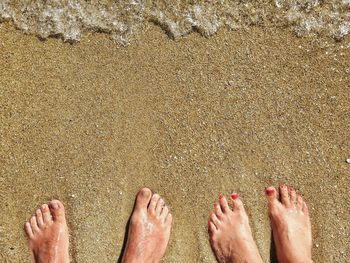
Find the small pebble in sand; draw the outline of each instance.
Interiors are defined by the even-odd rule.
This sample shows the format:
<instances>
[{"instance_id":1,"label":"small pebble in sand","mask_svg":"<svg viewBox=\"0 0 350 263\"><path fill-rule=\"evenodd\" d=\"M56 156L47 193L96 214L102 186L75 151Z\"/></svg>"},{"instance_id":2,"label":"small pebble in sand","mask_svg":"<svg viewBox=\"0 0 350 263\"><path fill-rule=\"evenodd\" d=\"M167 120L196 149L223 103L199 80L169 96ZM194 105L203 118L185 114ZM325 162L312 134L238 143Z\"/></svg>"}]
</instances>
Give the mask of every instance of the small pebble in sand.
<instances>
[{"instance_id":1,"label":"small pebble in sand","mask_svg":"<svg viewBox=\"0 0 350 263\"><path fill-rule=\"evenodd\" d=\"M350 163L350 159L349 157L346 161L349 165Z\"/></svg>"}]
</instances>

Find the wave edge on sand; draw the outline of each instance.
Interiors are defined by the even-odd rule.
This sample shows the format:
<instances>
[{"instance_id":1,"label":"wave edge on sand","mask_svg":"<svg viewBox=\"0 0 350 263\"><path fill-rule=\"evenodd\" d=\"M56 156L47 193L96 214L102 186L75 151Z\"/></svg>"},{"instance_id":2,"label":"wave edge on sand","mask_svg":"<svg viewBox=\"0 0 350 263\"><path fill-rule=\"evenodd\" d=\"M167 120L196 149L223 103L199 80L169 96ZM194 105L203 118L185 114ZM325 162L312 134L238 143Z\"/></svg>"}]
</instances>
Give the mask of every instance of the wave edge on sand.
<instances>
[{"instance_id":1,"label":"wave edge on sand","mask_svg":"<svg viewBox=\"0 0 350 263\"><path fill-rule=\"evenodd\" d=\"M153 1L133 0L113 1L109 0L101 1L68 0L36 1L15 1L5 0L0 3L0 22L10 21L25 33L35 35L43 39L50 37L59 37L68 42L78 42L86 31L109 33L115 42L124 46L129 45L133 36L140 32L147 22L151 22L159 26L173 39L181 38L195 31L206 37L213 35L222 27L232 30L236 30L254 25L265 26L274 25L292 29L299 36L325 36L340 40L350 32L350 0L337 1L335 0L324 2L317 0L298 0L252 1L248 2L219 0L209 3L201 1L174 1L170 4L164 0Z\"/></svg>"}]
</instances>

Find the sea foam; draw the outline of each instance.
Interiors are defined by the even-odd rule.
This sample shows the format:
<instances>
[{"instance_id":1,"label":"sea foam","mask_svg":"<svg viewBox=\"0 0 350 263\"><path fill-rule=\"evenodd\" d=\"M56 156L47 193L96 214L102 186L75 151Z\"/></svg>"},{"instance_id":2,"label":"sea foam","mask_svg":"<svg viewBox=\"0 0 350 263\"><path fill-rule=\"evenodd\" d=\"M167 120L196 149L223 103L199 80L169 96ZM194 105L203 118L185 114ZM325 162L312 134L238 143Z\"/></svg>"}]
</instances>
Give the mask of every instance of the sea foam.
<instances>
[{"instance_id":1,"label":"sea foam","mask_svg":"<svg viewBox=\"0 0 350 263\"><path fill-rule=\"evenodd\" d=\"M116 42L122 45L129 44L133 37L144 29L146 23L153 23L161 27L171 38L176 39L195 31L206 37L213 35L222 27L232 30L237 30L251 26L275 26L293 30L299 36L325 36L340 40L350 32L350 0L332 0L328 1L310 0L281 0L269 1L265 0L245 1L235 0L193 1L185 0L181 1L177 0L170 1L162 0L149 1L143 0L122 0L118 1L102 0L54 0L40 1L20 0L16 1L10 0L0 0L0 22L10 21L19 29L28 34L33 34L44 39L50 37L59 37L68 42L77 42L87 31L108 33Z\"/></svg>"}]
</instances>

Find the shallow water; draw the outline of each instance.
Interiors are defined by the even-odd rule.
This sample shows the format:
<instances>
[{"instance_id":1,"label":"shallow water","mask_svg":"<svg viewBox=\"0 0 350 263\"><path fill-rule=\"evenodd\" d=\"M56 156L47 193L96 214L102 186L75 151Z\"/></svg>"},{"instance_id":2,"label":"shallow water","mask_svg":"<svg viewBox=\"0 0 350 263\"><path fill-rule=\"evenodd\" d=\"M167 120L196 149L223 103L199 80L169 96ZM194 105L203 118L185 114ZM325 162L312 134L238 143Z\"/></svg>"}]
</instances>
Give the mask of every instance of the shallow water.
<instances>
[{"instance_id":1,"label":"shallow water","mask_svg":"<svg viewBox=\"0 0 350 263\"><path fill-rule=\"evenodd\" d=\"M135 0L112 1L108 0L99 1L73 0L27 1L0 0L0 22L10 20L18 28L27 33L36 35L43 39L51 36L60 37L65 41L72 42L79 41L87 31L108 33L118 44L127 45L139 32L146 29L148 21L158 25L172 38L176 39L195 31L204 36L210 36L214 34L221 28L226 28L230 30L237 30L256 25L264 27L272 25L294 31L299 36L325 36L340 40L350 32L350 0L333 0L329 1L309 0L281 0L229 1L225 0L207 1L178 1L171 1L159 0L155 1Z\"/></svg>"},{"instance_id":2,"label":"shallow water","mask_svg":"<svg viewBox=\"0 0 350 263\"><path fill-rule=\"evenodd\" d=\"M313 248L314 262L331 262L348 263L349 254L350 183L349 178L350 166L346 161L350 155L349 89L350 49L323 49L280 29L273 32L254 27L245 31L221 32L210 38L203 38L193 34L182 41L170 41L158 27L150 27L135 44L121 49L104 34L93 34L73 46L54 39L42 41L33 36L26 36L5 22L0 29L0 106L1 110L0 185L0 262L29 262L23 225L39 205L53 198L62 200L66 207L71 237L70 254L74 263L103 263L116 262L122 251L126 224L132 209L135 194L140 187L146 185L164 197L174 216L174 228L164 262L215 262L209 245L206 225L208 216L219 193L227 194L236 190L244 201L259 250L265 262L270 262L271 235L263 190L268 185L277 186L281 181L293 185L309 204L313 229Z\"/></svg>"},{"instance_id":3,"label":"shallow water","mask_svg":"<svg viewBox=\"0 0 350 263\"><path fill-rule=\"evenodd\" d=\"M164 262L214 262L208 239L206 226L208 215L219 193L239 192L246 205L256 242L265 262L270 262L271 236L263 190L266 185L277 185L282 181L294 186L310 205L314 241L313 252L315 262L348 262L350 237L349 171L350 167L346 160L350 158L349 86L350 80L350 1L209 1L125 1L91 0L21 1L0 0L0 68L0 106L1 110L0 185L0 262L28 262L28 251L22 225L39 205L53 198L62 199L67 209L71 237L70 254L73 262L93 263L116 262L122 251L126 224L133 206L134 195L141 186L147 186L161 194L171 208L175 220L171 241ZM60 38L66 42L82 42L71 45L50 37Z\"/></svg>"}]
</instances>

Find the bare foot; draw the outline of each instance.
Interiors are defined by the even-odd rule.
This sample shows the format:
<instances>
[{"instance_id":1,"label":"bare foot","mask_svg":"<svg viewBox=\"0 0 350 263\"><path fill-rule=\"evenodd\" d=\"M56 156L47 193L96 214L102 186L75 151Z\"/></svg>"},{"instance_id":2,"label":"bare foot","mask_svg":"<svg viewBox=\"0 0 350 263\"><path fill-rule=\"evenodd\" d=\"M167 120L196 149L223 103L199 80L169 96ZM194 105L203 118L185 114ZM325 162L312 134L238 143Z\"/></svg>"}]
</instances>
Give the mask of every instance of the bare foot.
<instances>
[{"instance_id":1,"label":"bare foot","mask_svg":"<svg viewBox=\"0 0 350 263\"><path fill-rule=\"evenodd\" d=\"M280 201L277 200L277 193L275 187L270 187L266 188L266 193L268 198L269 212L274 241L276 246L277 256L280 263L307 263L312 262L311 255L312 244L311 227L307 205L300 196L296 194L295 190L291 187L287 187L284 183L280 187Z\"/></svg>"},{"instance_id":2,"label":"bare foot","mask_svg":"<svg viewBox=\"0 0 350 263\"><path fill-rule=\"evenodd\" d=\"M214 206L214 212L211 213L208 224L209 233L211 246L218 262L223 263L238 263L242 262L257 263L263 262L260 255L255 242L253 238L247 214L246 213L242 202L236 193L231 194L231 200L233 204L233 210L231 210L225 197L220 195L219 200L219 204L215 203Z\"/></svg>"},{"instance_id":3,"label":"bare foot","mask_svg":"<svg viewBox=\"0 0 350 263\"><path fill-rule=\"evenodd\" d=\"M68 253L69 238L68 229L65 218L65 213L63 204L57 200L53 200L48 204L43 204L40 209L37 209L36 214L32 216L30 220L25 225L25 230L29 240L29 246L32 256L32 262L39 263L69 263L69 251Z\"/></svg>"},{"instance_id":4,"label":"bare foot","mask_svg":"<svg viewBox=\"0 0 350 263\"><path fill-rule=\"evenodd\" d=\"M128 239L122 261L124 263L131 263L135 262L140 263L150 263L159 262L165 254L171 231L172 217L167 206L165 206L164 201L158 194L152 194L151 190L147 188L142 188L138 193L136 199L134 210L130 220L130 224L128 234Z\"/></svg>"}]
</instances>

